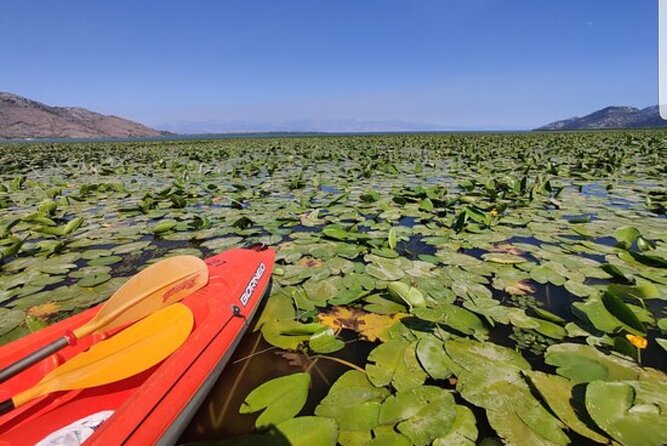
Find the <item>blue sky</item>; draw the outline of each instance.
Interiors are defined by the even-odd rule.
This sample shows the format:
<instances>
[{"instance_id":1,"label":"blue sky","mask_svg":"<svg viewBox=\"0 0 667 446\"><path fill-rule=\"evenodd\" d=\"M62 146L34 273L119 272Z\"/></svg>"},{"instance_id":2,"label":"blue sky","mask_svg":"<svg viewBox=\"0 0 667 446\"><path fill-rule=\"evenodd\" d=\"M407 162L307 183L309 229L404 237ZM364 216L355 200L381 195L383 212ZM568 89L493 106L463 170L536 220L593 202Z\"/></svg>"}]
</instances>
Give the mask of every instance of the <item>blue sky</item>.
<instances>
[{"instance_id":1,"label":"blue sky","mask_svg":"<svg viewBox=\"0 0 667 446\"><path fill-rule=\"evenodd\" d=\"M16 93L54 105L77 105L104 113L120 115L157 127L178 131L291 130L474 129L528 129L557 119L586 114L607 105L631 105L641 107L657 104L657 0L372 0L104 1L76 0L60 1L0 0L0 90Z\"/></svg>"}]
</instances>

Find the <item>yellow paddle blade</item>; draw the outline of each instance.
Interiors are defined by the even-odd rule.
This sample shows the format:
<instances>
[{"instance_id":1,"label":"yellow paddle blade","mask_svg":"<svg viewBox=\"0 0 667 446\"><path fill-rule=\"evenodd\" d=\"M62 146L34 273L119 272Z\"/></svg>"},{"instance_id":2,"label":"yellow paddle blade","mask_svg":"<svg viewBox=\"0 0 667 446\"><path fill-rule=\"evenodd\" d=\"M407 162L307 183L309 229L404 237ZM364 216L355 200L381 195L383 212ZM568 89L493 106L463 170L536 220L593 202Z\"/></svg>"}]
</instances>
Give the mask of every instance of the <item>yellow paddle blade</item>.
<instances>
[{"instance_id":1,"label":"yellow paddle blade","mask_svg":"<svg viewBox=\"0 0 667 446\"><path fill-rule=\"evenodd\" d=\"M208 269L204 261L194 256L184 256L167 257L135 275L116 291L94 318L84 325L74 330L74 334L78 339L94 332L102 332L135 322L165 307L182 299L208 283Z\"/></svg>"},{"instance_id":2,"label":"yellow paddle blade","mask_svg":"<svg viewBox=\"0 0 667 446\"><path fill-rule=\"evenodd\" d=\"M193 327L194 319L191 310L180 302L164 308L123 330L110 338L93 345L90 349L75 356L67 362L48 373L37 385L13 397L15 407L40 396L57 391L80 389L94 387L119 381L142 372L157 364L166 358L185 342Z\"/></svg>"}]
</instances>

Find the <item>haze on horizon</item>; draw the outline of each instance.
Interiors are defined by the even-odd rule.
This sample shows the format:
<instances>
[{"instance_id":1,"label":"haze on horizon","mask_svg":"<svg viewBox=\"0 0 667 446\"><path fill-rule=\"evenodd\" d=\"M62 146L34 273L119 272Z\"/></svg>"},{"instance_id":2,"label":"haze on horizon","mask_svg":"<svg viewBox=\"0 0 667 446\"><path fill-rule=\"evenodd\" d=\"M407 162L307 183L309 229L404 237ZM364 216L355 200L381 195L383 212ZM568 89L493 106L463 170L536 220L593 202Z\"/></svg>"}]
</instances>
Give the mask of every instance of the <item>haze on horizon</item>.
<instances>
[{"instance_id":1,"label":"haze on horizon","mask_svg":"<svg viewBox=\"0 0 667 446\"><path fill-rule=\"evenodd\" d=\"M609 105L647 106L657 104L657 1L639 1L447 0L400 1L384 0L317 2L298 0L271 2L252 0L182 2L168 1L63 2L6 0L0 1L0 70L0 89L53 105L74 105L139 121L152 127L182 133L248 131L337 131L530 129L553 121L587 113Z\"/></svg>"}]
</instances>

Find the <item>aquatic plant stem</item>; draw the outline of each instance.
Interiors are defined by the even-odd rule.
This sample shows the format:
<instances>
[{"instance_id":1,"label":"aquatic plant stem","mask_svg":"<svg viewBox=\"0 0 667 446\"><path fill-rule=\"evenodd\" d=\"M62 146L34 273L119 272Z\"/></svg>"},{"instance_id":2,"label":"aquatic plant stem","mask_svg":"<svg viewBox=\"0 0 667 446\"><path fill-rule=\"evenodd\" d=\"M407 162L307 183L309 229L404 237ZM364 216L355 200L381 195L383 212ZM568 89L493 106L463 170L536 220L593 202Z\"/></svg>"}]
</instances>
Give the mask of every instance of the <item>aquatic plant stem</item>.
<instances>
[{"instance_id":1,"label":"aquatic plant stem","mask_svg":"<svg viewBox=\"0 0 667 446\"><path fill-rule=\"evenodd\" d=\"M365 370L357 365L342 359L334 357L323 355L316 355L318 356L313 356L313 358L317 358L326 359L342 364L358 371L365 373Z\"/></svg>"}]
</instances>

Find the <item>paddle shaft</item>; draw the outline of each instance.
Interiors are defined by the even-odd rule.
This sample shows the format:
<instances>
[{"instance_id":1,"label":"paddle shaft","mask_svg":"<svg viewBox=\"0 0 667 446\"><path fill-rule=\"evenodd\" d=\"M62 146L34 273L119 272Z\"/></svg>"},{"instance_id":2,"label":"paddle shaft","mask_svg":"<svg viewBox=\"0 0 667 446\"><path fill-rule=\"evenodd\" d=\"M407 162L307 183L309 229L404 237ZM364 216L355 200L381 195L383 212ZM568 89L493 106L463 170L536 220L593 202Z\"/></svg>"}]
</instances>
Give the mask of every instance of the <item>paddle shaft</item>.
<instances>
[{"instance_id":1,"label":"paddle shaft","mask_svg":"<svg viewBox=\"0 0 667 446\"><path fill-rule=\"evenodd\" d=\"M64 336L50 343L20 360L0 370L0 383L5 381L20 373L33 365L57 352L70 344L70 337ZM1 408L5 406L0 406L0 413L4 413Z\"/></svg>"}]
</instances>

